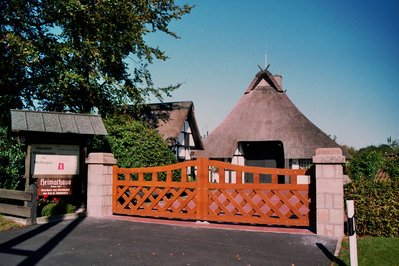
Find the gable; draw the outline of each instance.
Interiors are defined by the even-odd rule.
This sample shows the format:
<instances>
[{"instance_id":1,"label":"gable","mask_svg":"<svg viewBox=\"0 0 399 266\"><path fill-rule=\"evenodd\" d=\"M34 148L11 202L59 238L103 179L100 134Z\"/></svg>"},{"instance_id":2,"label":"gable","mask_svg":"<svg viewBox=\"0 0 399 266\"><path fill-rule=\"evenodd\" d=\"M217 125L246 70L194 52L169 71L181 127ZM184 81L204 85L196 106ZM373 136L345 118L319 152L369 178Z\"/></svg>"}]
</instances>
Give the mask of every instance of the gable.
<instances>
[{"instance_id":1,"label":"gable","mask_svg":"<svg viewBox=\"0 0 399 266\"><path fill-rule=\"evenodd\" d=\"M203 149L203 144L195 117L194 110L194 104L190 101L186 101L184 102L173 102L167 103L147 104L144 108L145 118L163 137L167 141L171 143L177 143L183 131L187 130L187 124L192 137L195 149Z\"/></svg>"}]
</instances>

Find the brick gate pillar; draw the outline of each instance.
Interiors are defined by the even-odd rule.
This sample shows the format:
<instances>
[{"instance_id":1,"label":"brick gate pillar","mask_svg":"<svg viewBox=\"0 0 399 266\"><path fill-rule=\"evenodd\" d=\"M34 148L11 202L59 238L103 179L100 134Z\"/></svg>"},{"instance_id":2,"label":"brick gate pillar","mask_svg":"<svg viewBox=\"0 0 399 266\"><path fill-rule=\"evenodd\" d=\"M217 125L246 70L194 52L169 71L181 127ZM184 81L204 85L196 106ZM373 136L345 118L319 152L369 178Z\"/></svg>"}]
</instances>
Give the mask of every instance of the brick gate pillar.
<instances>
[{"instance_id":1,"label":"brick gate pillar","mask_svg":"<svg viewBox=\"0 0 399 266\"><path fill-rule=\"evenodd\" d=\"M340 148L320 148L316 150L316 154L313 158L313 162L315 166L316 174L315 180L316 184L316 233L320 235L341 238L344 236L344 192L343 187L344 183L343 170L343 164L345 163L345 159Z\"/></svg>"},{"instance_id":2,"label":"brick gate pillar","mask_svg":"<svg viewBox=\"0 0 399 266\"><path fill-rule=\"evenodd\" d=\"M90 217L97 217L112 216L112 167L116 164L116 160L112 153L90 153L86 161L88 168L87 200L87 215Z\"/></svg>"}]
</instances>

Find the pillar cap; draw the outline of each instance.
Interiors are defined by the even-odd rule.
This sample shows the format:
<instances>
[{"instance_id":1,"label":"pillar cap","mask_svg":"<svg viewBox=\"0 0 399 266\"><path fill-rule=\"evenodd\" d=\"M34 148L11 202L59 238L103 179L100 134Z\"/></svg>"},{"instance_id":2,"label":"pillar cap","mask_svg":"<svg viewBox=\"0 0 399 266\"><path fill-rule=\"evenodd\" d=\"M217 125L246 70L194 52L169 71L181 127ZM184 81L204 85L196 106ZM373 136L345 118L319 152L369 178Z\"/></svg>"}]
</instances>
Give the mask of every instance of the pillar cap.
<instances>
[{"instance_id":1,"label":"pillar cap","mask_svg":"<svg viewBox=\"0 0 399 266\"><path fill-rule=\"evenodd\" d=\"M87 158L86 161L87 164L100 164L111 165L115 165L116 163L117 162L112 153L99 153L95 152L97 153L90 153Z\"/></svg>"},{"instance_id":2,"label":"pillar cap","mask_svg":"<svg viewBox=\"0 0 399 266\"><path fill-rule=\"evenodd\" d=\"M340 148L320 148L316 149L316 155L312 157L313 163L318 164L342 164L346 162L345 156L343 156L342 151Z\"/></svg>"}]
</instances>

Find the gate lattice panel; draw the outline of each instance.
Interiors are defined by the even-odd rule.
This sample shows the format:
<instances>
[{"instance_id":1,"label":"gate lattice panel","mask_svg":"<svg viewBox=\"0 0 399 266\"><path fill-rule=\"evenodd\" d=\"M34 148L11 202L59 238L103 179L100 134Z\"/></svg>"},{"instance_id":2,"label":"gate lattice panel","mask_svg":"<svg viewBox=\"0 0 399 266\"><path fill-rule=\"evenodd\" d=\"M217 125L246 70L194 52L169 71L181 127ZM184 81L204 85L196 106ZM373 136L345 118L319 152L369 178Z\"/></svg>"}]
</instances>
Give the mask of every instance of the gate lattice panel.
<instances>
[{"instance_id":1,"label":"gate lattice panel","mask_svg":"<svg viewBox=\"0 0 399 266\"><path fill-rule=\"evenodd\" d=\"M196 210L197 206L196 199L196 188L186 188L143 186L127 186L123 185L117 187L117 202L113 202L117 204L116 213L131 215L132 214L143 216L164 217L175 218L196 219Z\"/></svg>"},{"instance_id":2,"label":"gate lattice panel","mask_svg":"<svg viewBox=\"0 0 399 266\"><path fill-rule=\"evenodd\" d=\"M114 167L113 194L113 213L120 214L153 217L175 218L180 219L261 224L305 226L309 226L309 184L297 184L297 175L305 175L305 170L277 169L241 166L201 158L195 161L185 162L167 166L144 168L133 168L129 169ZM260 175L270 175L270 183L259 183ZM283 177L290 180L290 184L277 184L278 177ZM252 183L244 183L244 174L253 176Z\"/></svg>"},{"instance_id":3,"label":"gate lattice panel","mask_svg":"<svg viewBox=\"0 0 399 266\"><path fill-rule=\"evenodd\" d=\"M209 205L208 220L217 221L221 219L231 222L237 222L246 223L250 220L252 223L280 225L279 224L308 226L308 211L309 213L307 191L296 191L286 190L286 191L274 189L271 187L266 187L263 189L252 189L248 188L238 189L225 189L209 190L208 195Z\"/></svg>"}]
</instances>

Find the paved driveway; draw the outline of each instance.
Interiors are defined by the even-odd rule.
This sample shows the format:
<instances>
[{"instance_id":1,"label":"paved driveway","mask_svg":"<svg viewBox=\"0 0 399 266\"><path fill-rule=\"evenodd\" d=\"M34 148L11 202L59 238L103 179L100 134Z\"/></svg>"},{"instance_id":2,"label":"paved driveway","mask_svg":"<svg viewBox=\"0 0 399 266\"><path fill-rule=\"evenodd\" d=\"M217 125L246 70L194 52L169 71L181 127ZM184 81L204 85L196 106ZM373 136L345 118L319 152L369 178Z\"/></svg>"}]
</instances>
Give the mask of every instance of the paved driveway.
<instances>
[{"instance_id":1,"label":"paved driveway","mask_svg":"<svg viewBox=\"0 0 399 266\"><path fill-rule=\"evenodd\" d=\"M26 228L5 232L0 232L0 265L139 265L288 265L330 265L337 242L335 239L321 237L309 234L276 233L218 229L201 227L146 223L109 219L80 218L79 219L32 226Z\"/></svg>"}]
</instances>

